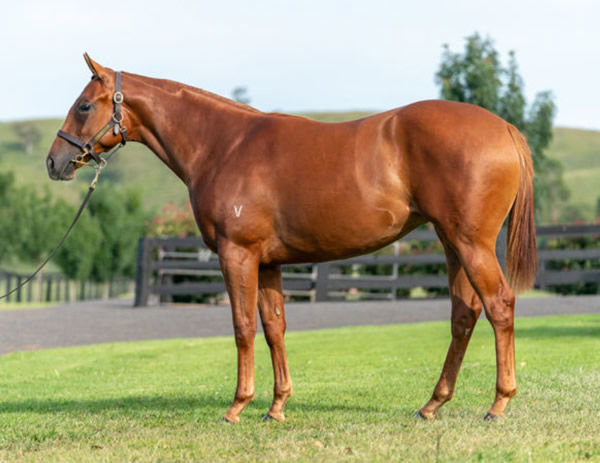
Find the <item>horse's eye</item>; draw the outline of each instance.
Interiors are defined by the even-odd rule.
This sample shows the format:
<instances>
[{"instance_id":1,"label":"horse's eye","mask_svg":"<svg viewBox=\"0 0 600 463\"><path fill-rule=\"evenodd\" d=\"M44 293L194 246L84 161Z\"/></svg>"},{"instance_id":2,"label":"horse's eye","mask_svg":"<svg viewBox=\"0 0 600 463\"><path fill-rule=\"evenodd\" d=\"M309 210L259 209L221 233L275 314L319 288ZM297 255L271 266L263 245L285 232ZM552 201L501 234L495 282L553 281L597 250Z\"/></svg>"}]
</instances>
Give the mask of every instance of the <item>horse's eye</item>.
<instances>
[{"instance_id":1,"label":"horse's eye","mask_svg":"<svg viewBox=\"0 0 600 463\"><path fill-rule=\"evenodd\" d=\"M91 104L87 103L83 103L79 106L78 110L81 112L88 112L91 108L92 107Z\"/></svg>"}]
</instances>

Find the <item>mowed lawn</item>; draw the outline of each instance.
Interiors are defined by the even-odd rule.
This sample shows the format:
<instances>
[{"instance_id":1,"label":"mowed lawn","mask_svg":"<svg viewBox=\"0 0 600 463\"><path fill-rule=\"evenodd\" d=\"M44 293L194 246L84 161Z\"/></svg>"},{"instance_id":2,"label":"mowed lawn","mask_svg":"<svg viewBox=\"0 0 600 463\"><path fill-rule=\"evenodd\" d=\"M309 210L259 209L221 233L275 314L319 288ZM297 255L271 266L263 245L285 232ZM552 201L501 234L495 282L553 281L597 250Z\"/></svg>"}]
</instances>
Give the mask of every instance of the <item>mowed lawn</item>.
<instances>
[{"instance_id":1,"label":"mowed lawn","mask_svg":"<svg viewBox=\"0 0 600 463\"><path fill-rule=\"evenodd\" d=\"M423 461L600 461L600 316L565 316L545 318L517 319L517 363L519 390L505 420L493 424L481 421L494 396L495 379L493 335L485 319L479 323L466 356L454 400L445 406L436 422L423 422L412 417L429 396L441 369L449 339L449 323L365 327L288 333L287 342L294 387L285 423L261 423L261 418L269 407L273 378L267 349L261 336L257 340L257 395L237 426L217 422L231 401L235 384L235 352L233 338L188 339L114 344L10 354L0 358L0 461L118 461Z\"/></svg>"}]
</instances>

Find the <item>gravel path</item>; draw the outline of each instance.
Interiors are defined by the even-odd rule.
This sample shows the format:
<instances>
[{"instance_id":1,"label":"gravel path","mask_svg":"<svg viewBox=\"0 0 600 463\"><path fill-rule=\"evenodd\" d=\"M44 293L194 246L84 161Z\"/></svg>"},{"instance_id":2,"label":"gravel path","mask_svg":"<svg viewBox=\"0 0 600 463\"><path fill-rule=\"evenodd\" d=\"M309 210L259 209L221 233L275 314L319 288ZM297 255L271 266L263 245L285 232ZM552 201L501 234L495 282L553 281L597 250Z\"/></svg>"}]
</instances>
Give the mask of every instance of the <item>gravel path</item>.
<instances>
[{"instance_id":1,"label":"gravel path","mask_svg":"<svg viewBox=\"0 0 600 463\"><path fill-rule=\"evenodd\" d=\"M0 355L17 351L112 342L183 337L206 337L232 334L231 318L229 306L173 306L133 308L130 300L111 300L107 301L91 301L42 309L0 311ZM295 303L286 305L288 330L307 330L350 326L407 323L450 319L450 305L447 299L413 300L396 302L308 303ZM577 296L518 300L516 316L531 316L569 314L600 314L600 296Z\"/></svg>"}]
</instances>

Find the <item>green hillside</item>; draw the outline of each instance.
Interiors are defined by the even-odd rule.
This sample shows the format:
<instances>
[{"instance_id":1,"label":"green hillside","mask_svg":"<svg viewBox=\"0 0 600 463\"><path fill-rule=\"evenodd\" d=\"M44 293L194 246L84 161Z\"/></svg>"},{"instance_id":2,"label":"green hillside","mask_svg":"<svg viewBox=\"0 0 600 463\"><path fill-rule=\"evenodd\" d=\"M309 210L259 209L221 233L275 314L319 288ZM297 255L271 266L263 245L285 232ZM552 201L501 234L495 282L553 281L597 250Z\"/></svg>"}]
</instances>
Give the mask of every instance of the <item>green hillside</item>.
<instances>
[{"instance_id":1,"label":"green hillside","mask_svg":"<svg viewBox=\"0 0 600 463\"><path fill-rule=\"evenodd\" d=\"M75 182L53 182L48 179L45 166L45 157L55 137L56 130L60 127L61 121L57 119L31 121L40 129L42 135L40 141L35 145L31 155L25 154L12 127L12 123L0 123L0 172L13 171L18 184L33 184L40 188L47 188L54 194L77 203L92 177L93 169L82 169ZM553 142L548 154L564 163L566 182L571 191L571 203L584 211L587 218L592 220L596 211L596 203L600 194L600 132L566 128L556 128ZM187 190L175 175L159 161L157 157L142 145L131 143L112 159L110 168L104 171L102 181L111 181L123 188L132 187L141 190L146 207L157 211L171 200L182 205L187 201ZM368 112L307 113L306 116L329 122L352 119L367 116Z\"/></svg>"},{"instance_id":2,"label":"green hillside","mask_svg":"<svg viewBox=\"0 0 600 463\"><path fill-rule=\"evenodd\" d=\"M32 121L41 128L42 138L36 145L31 155L25 155L12 128L12 123L0 123L0 172L14 171L17 184L34 184L41 188L48 188L53 194L75 202L80 202L82 192L86 191L95 171L91 168L81 168L74 182L52 182L48 177L45 165L45 158L55 137L56 132L63 123L60 119ZM154 154L141 144L130 143L111 159L111 165L102 172L101 182L111 181L123 188L131 187L141 190L146 207L157 210L170 201L181 203L187 202L187 188Z\"/></svg>"},{"instance_id":3,"label":"green hillside","mask_svg":"<svg viewBox=\"0 0 600 463\"><path fill-rule=\"evenodd\" d=\"M553 142L548 151L549 156L559 160L563 163L565 170L565 180L571 192L570 203L576 206L580 206L585 213L587 218L595 218L597 202L600 198L600 131L585 130L566 128L556 128Z\"/></svg>"}]
</instances>

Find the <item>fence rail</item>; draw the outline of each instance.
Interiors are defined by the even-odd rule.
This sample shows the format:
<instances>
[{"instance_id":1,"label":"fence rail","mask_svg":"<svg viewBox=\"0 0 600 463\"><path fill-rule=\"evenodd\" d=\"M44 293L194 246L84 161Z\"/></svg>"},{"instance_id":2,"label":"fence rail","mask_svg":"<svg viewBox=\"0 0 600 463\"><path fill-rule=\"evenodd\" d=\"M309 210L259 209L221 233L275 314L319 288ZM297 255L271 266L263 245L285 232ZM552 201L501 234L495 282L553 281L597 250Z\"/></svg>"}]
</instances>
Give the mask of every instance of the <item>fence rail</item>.
<instances>
[{"instance_id":1,"label":"fence rail","mask_svg":"<svg viewBox=\"0 0 600 463\"><path fill-rule=\"evenodd\" d=\"M76 281L70 280L60 273L43 273L41 279L37 277L0 302L15 302L19 303L38 302L71 302L79 300L96 299L108 297L116 297L131 290L131 280L125 279L117 279L106 284L89 281ZM26 279L28 275L0 270L0 293L4 293L19 285Z\"/></svg>"},{"instance_id":2,"label":"fence rail","mask_svg":"<svg viewBox=\"0 0 600 463\"><path fill-rule=\"evenodd\" d=\"M448 286L445 264L445 257L438 242L438 252L408 253L401 251L401 243L414 242L437 243L438 239L433 230L419 230L393 245L389 253L365 255L342 260L313 264L283 266L283 291L289 296L302 297L315 301L333 300L343 298L395 299L412 288L418 287L444 289ZM148 238L139 240L135 306L143 306L158 302L171 302L174 297L184 296L195 297L200 301L215 301L225 293L225 286L221 276L218 257L206 249L201 238ZM598 263L600 256L600 249L547 249L548 242L560 238L600 238L600 225L575 225L538 227L540 269L536 281L536 287L545 288L555 285L578 283L600 283L600 265L582 265L583 269L553 268L562 261L573 260ZM505 260L506 231L502 230L496 251L502 266ZM440 270L437 274L424 273L405 273L407 267L413 272L423 266L439 265ZM360 274L360 268L376 266L380 269L377 275Z\"/></svg>"}]
</instances>

